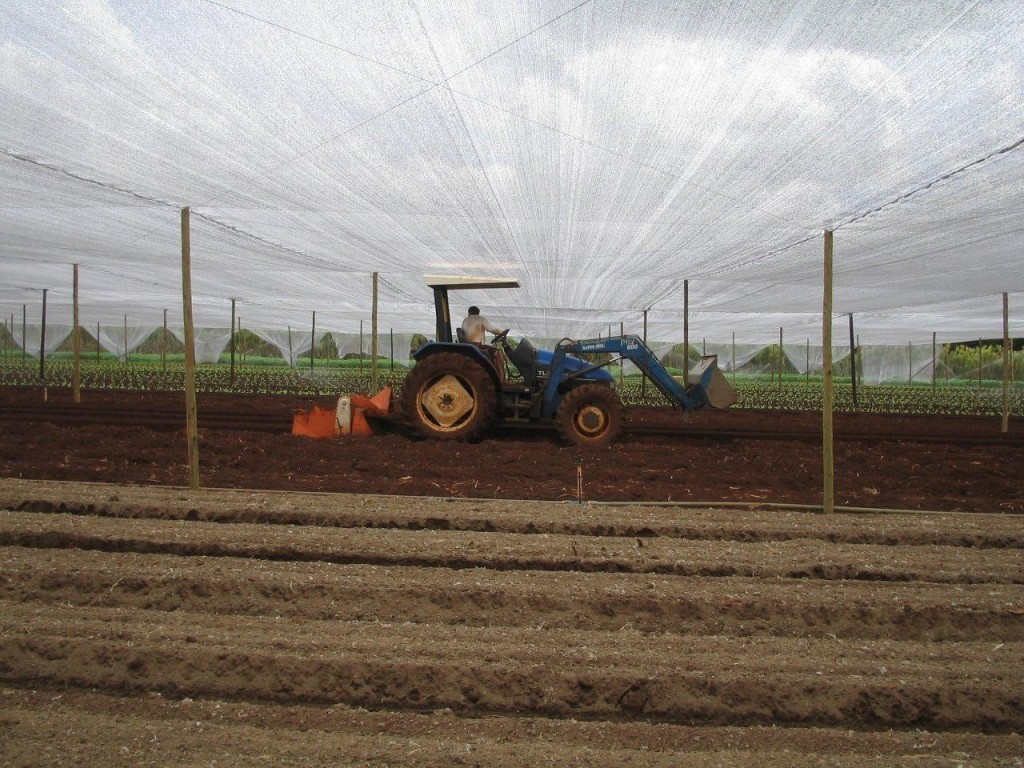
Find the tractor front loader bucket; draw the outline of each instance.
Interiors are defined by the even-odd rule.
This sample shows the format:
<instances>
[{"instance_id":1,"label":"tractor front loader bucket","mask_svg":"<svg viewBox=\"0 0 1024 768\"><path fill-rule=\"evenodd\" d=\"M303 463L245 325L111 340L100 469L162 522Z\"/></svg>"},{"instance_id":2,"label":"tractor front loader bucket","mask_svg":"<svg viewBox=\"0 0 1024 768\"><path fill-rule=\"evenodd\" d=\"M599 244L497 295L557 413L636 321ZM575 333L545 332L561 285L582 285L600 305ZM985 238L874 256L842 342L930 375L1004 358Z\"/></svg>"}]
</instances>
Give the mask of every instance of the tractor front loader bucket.
<instances>
[{"instance_id":1,"label":"tractor front loader bucket","mask_svg":"<svg viewBox=\"0 0 1024 768\"><path fill-rule=\"evenodd\" d=\"M714 408L725 409L738 402L739 398L737 394L717 365L717 355L705 355L700 360L690 371L686 382L702 389L708 405Z\"/></svg>"}]
</instances>

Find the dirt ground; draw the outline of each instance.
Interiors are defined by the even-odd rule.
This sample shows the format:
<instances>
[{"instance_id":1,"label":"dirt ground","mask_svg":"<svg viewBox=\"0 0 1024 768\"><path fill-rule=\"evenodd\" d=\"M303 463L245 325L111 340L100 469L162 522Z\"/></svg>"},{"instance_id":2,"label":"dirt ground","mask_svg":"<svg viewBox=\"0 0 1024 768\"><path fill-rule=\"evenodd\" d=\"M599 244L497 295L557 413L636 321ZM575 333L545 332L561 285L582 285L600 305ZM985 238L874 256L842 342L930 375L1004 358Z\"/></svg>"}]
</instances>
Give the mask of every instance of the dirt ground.
<instances>
[{"instance_id":1,"label":"dirt ground","mask_svg":"<svg viewBox=\"0 0 1024 768\"><path fill-rule=\"evenodd\" d=\"M804 416L731 412L678 418L684 436L627 435L606 450L582 452L558 444L553 434L509 430L474 445L442 446L392 432L363 440L316 441L275 432L202 429L203 484L240 488L184 490L184 435L176 430L3 419L0 446L0 766L534 766L1024 766L1024 535L1021 466L1017 445L899 441L896 432L943 434L949 424L888 419L878 440L839 441L837 488L844 503L948 511L819 513L774 503L820 503L820 447L792 436ZM278 412L287 425L296 402L205 398L199 407ZM735 413L753 423L791 425L775 439L724 437L740 421L716 422ZM743 506L665 503L669 500L742 501ZM992 424L964 420L955 427L987 433ZM867 418L838 428L864 434ZM576 496L577 466L583 470L583 500ZM635 423L667 416L634 414Z\"/></svg>"},{"instance_id":2,"label":"dirt ground","mask_svg":"<svg viewBox=\"0 0 1024 768\"><path fill-rule=\"evenodd\" d=\"M8 766L524 766L1016 766L1024 754L1022 533L1019 516L959 513L823 515L809 512L205 490L13 480L0 480L0 765Z\"/></svg>"},{"instance_id":3,"label":"dirt ground","mask_svg":"<svg viewBox=\"0 0 1024 768\"><path fill-rule=\"evenodd\" d=\"M499 429L477 444L449 444L418 440L388 424L378 424L380 435L363 439L317 440L290 435L293 413L319 405L333 409L332 400L311 401L303 398L199 394L199 455L202 487L545 500L609 501L822 504L821 415L802 412L713 411L629 410L626 433L614 445L585 451L559 443L554 430ZM1011 512L1024 512L1024 473L1021 469L1023 421L1014 419L1009 433L1017 442L961 444L956 437L1001 438L999 418L960 417L956 418L836 414L835 504L853 507ZM56 414L48 420L1 419L0 477L174 485L188 485L183 394L87 391L78 409L114 409L120 414L157 411L180 414L182 427L157 429L140 426L142 417L129 425L66 424L57 410L72 404L68 390L50 390L45 403ZM225 413L250 416L276 428L274 432L203 428L204 418ZM0 388L0 419L6 406L44 404L40 389ZM930 443L900 439L907 434L947 437ZM647 425L671 428L669 434L636 434ZM759 438L733 436L739 430L757 430ZM874 439L843 440L854 433Z\"/></svg>"}]
</instances>

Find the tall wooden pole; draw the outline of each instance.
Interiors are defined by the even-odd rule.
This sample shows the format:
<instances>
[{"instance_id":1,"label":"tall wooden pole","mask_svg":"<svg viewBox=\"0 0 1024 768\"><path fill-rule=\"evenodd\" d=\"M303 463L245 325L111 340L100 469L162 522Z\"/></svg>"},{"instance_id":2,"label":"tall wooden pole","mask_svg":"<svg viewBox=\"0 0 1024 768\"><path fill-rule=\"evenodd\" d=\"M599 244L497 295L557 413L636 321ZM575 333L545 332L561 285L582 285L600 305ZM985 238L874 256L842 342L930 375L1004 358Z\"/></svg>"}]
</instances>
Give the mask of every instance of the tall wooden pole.
<instances>
[{"instance_id":1,"label":"tall wooden pole","mask_svg":"<svg viewBox=\"0 0 1024 768\"><path fill-rule=\"evenodd\" d=\"M22 363L24 366L26 360L27 352L27 305L23 304L22 338Z\"/></svg>"},{"instance_id":2,"label":"tall wooden pole","mask_svg":"<svg viewBox=\"0 0 1024 768\"><path fill-rule=\"evenodd\" d=\"M200 486L198 445L198 420L195 381L196 372L195 341L193 322L190 256L190 209L185 207L181 209L182 288L184 333L186 421L188 459L189 471L189 487L193 490L198 490Z\"/></svg>"},{"instance_id":3,"label":"tall wooden pole","mask_svg":"<svg viewBox=\"0 0 1024 768\"><path fill-rule=\"evenodd\" d=\"M619 369L620 375L619 377L620 385L624 383L624 365L622 359L619 362ZM620 321L620 337L624 337L624 323Z\"/></svg>"},{"instance_id":4,"label":"tall wooden pole","mask_svg":"<svg viewBox=\"0 0 1024 768\"><path fill-rule=\"evenodd\" d=\"M81 403L81 335L79 325L79 266L76 262L73 266L73 328L72 332L73 354L73 374L72 378L73 402Z\"/></svg>"},{"instance_id":5,"label":"tall wooden pole","mask_svg":"<svg viewBox=\"0 0 1024 768\"><path fill-rule=\"evenodd\" d=\"M314 364L316 344L316 313L314 309L312 312L311 332L312 334L311 338L310 361L310 367L311 375L314 371Z\"/></svg>"},{"instance_id":6,"label":"tall wooden pole","mask_svg":"<svg viewBox=\"0 0 1024 768\"><path fill-rule=\"evenodd\" d=\"M833 291L833 232L825 229L824 238L823 323L822 327L823 349L823 378L824 382L822 416L823 414L823 512L830 514L834 511L834 463L833 440L833 381L832 358L832 313Z\"/></svg>"},{"instance_id":7,"label":"tall wooden pole","mask_svg":"<svg viewBox=\"0 0 1024 768\"><path fill-rule=\"evenodd\" d=\"M379 390L378 374L378 272L373 272L372 277L372 297L371 320L371 373L370 392L375 393Z\"/></svg>"},{"instance_id":8,"label":"tall wooden pole","mask_svg":"<svg viewBox=\"0 0 1024 768\"><path fill-rule=\"evenodd\" d=\"M858 409L857 382L857 364L853 313L849 313L849 330L850 352L851 385L852 389L852 401L854 410Z\"/></svg>"},{"instance_id":9,"label":"tall wooden pole","mask_svg":"<svg viewBox=\"0 0 1024 768\"><path fill-rule=\"evenodd\" d=\"M236 307L236 298L231 298L231 316L230 345L230 382L233 386L235 382L235 360L236 350L235 329Z\"/></svg>"},{"instance_id":10,"label":"tall wooden pole","mask_svg":"<svg viewBox=\"0 0 1024 768\"><path fill-rule=\"evenodd\" d=\"M1002 298L1003 320L1002 391L1002 409L1001 432L1008 432L1010 406L1009 401L1009 375L1011 360L1011 348L1009 334L1009 308L1008 293L1003 291Z\"/></svg>"},{"instance_id":11,"label":"tall wooden pole","mask_svg":"<svg viewBox=\"0 0 1024 768\"><path fill-rule=\"evenodd\" d=\"M932 343L932 393L934 398L936 392L936 375L937 353L937 336L936 332L933 332Z\"/></svg>"},{"instance_id":12,"label":"tall wooden pole","mask_svg":"<svg viewBox=\"0 0 1024 768\"><path fill-rule=\"evenodd\" d=\"M125 357L125 364L129 363L128 362L128 330L127 315L124 315L123 329L124 331L124 341L123 345Z\"/></svg>"},{"instance_id":13,"label":"tall wooden pole","mask_svg":"<svg viewBox=\"0 0 1024 768\"><path fill-rule=\"evenodd\" d=\"M47 292L49 290L44 288L42 291L42 304L41 327L40 352L40 363L39 376L41 381L45 381L45 351L46 329Z\"/></svg>"}]
</instances>

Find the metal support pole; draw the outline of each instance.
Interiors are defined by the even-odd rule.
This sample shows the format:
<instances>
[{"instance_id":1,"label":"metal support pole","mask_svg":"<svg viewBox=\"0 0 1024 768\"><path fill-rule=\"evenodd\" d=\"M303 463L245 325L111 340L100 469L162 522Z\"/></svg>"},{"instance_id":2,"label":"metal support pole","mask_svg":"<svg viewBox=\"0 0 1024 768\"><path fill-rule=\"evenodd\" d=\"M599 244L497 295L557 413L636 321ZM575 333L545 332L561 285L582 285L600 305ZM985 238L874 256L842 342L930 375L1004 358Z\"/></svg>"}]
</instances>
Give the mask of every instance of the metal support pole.
<instances>
[{"instance_id":1,"label":"metal support pole","mask_svg":"<svg viewBox=\"0 0 1024 768\"><path fill-rule=\"evenodd\" d=\"M47 295L48 289L43 288L42 293L41 335L40 344L40 360L39 377L41 381L45 382L45 350L46 328Z\"/></svg>"},{"instance_id":2,"label":"metal support pole","mask_svg":"<svg viewBox=\"0 0 1024 768\"><path fill-rule=\"evenodd\" d=\"M185 207L181 209L182 288L185 358L185 382L187 447L189 470L189 485L192 490L199 490L200 484L198 442L198 420L196 396L196 378L195 339L192 308L190 229L190 209Z\"/></svg>"},{"instance_id":3,"label":"metal support pole","mask_svg":"<svg viewBox=\"0 0 1024 768\"><path fill-rule=\"evenodd\" d=\"M852 397L853 410L857 410L858 406L857 385L857 362L854 329L854 320L853 313L849 313L850 362Z\"/></svg>"},{"instance_id":4,"label":"metal support pole","mask_svg":"<svg viewBox=\"0 0 1024 768\"><path fill-rule=\"evenodd\" d=\"M936 393L936 375L937 353L937 336L936 332L933 332L932 343L932 375L931 377L932 389L933 398Z\"/></svg>"},{"instance_id":5,"label":"metal support pole","mask_svg":"<svg viewBox=\"0 0 1024 768\"><path fill-rule=\"evenodd\" d=\"M684 363L683 369L684 381L688 377L689 367L689 302L688 279L684 281L684 306L683 310L684 314L683 323L684 336L683 341L684 351L683 349Z\"/></svg>"},{"instance_id":6,"label":"metal support pole","mask_svg":"<svg viewBox=\"0 0 1024 768\"><path fill-rule=\"evenodd\" d=\"M123 347L125 356L125 364L128 365L128 332L127 315L124 315L123 325L124 335Z\"/></svg>"},{"instance_id":7,"label":"metal support pole","mask_svg":"<svg viewBox=\"0 0 1024 768\"><path fill-rule=\"evenodd\" d=\"M230 341L230 384L233 386L235 382L235 367L236 347L235 330L236 308L236 298L231 298L231 326L229 339Z\"/></svg>"},{"instance_id":8,"label":"metal support pole","mask_svg":"<svg viewBox=\"0 0 1024 768\"><path fill-rule=\"evenodd\" d=\"M1002 388L1002 408L1001 431L1008 432L1010 407L1009 400L1009 372L1011 360L1011 348L1009 334L1009 308L1008 293L1004 291L1002 295L1003 323Z\"/></svg>"},{"instance_id":9,"label":"metal support pole","mask_svg":"<svg viewBox=\"0 0 1024 768\"><path fill-rule=\"evenodd\" d=\"M24 365L26 360L27 352L27 305L23 304L22 340L22 364Z\"/></svg>"},{"instance_id":10,"label":"metal support pole","mask_svg":"<svg viewBox=\"0 0 1024 768\"><path fill-rule=\"evenodd\" d=\"M777 362L778 372L778 389L780 393L782 389L783 358L783 328L780 326L779 333L779 350Z\"/></svg>"},{"instance_id":11,"label":"metal support pole","mask_svg":"<svg viewBox=\"0 0 1024 768\"><path fill-rule=\"evenodd\" d=\"M822 414L823 419L823 512L830 514L834 511L833 399L832 342L833 261L833 232L825 229L824 236L823 301L822 322L823 357L823 377L824 381Z\"/></svg>"},{"instance_id":12,"label":"metal support pole","mask_svg":"<svg viewBox=\"0 0 1024 768\"><path fill-rule=\"evenodd\" d=\"M372 297L371 320L371 368L370 393L377 392L379 388L378 371L378 353L379 349L378 340L378 272L372 272Z\"/></svg>"},{"instance_id":13,"label":"metal support pole","mask_svg":"<svg viewBox=\"0 0 1024 768\"><path fill-rule=\"evenodd\" d=\"M316 313L314 309L312 312L312 321L311 330L312 334L311 338L310 361L310 369L311 375L314 371L314 366L316 343Z\"/></svg>"},{"instance_id":14,"label":"metal support pole","mask_svg":"<svg viewBox=\"0 0 1024 768\"><path fill-rule=\"evenodd\" d=\"M648 309L643 309L643 341L645 345L647 344L648 324ZM646 398L646 384L647 378L645 374L641 380L641 397Z\"/></svg>"},{"instance_id":15,"label":"metal support pole","mask_svg":"<svg viewBox=\"0 0 1024 768\"><path fill-rule=\"evenodd\" d=\"M166 374L167 362L167 310L166 307L163 311L163 327L161 341L161 358L162 372Z\"/></svg>"},{"instance_id":16,"label":"metal support pole","mask_svg":"<svg viewBox=\"0 0 1024 768\"><path fill-rule=\"evenodd\" d=\"M73 264L73 327L72 334L73 356L73 371L72 380L73 402L81 403L81 335L79 325L79 264Z\"/></svg>"}]
</instances>

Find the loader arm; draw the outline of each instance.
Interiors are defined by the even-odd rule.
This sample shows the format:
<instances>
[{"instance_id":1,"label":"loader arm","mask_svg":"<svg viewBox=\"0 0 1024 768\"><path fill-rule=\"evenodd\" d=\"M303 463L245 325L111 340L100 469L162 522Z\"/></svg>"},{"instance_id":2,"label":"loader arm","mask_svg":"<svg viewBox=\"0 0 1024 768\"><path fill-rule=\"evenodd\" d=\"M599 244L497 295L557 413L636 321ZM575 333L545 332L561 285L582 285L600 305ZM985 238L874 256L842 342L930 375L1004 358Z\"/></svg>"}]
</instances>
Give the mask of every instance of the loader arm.
<instances>
[{"instance_id":1,"label":"loader arm","mask_svg":"<svg viewBox=\"0 0 1024 768\"><path fill-rule=\"evenodd\" d=\"M543 412L546 417L552 416L557 408L559 397L559 388L598 366L571 373L566 370L566 356L593 353L610 353L633 363L669 401L689 411L708 406L724 408L737 402L736 394L717 367L717 355L705 356L689 374L685 386L674 378L664 367L647 345L636 335L584 340L564 340L554 351L550 375L543 396Z\"/></svg>"}]
</instances>

